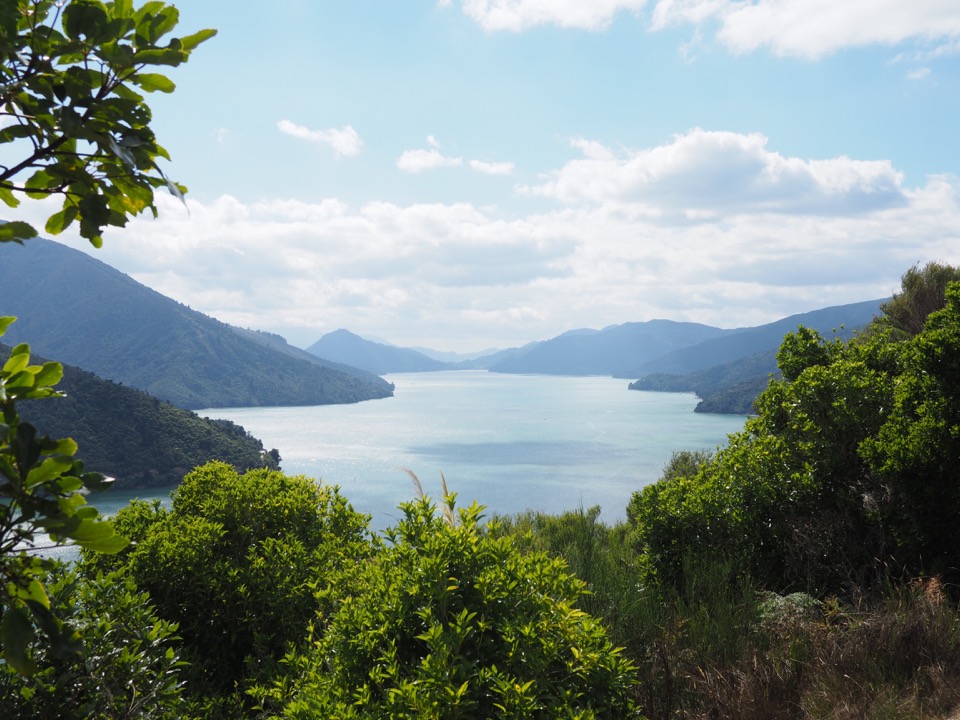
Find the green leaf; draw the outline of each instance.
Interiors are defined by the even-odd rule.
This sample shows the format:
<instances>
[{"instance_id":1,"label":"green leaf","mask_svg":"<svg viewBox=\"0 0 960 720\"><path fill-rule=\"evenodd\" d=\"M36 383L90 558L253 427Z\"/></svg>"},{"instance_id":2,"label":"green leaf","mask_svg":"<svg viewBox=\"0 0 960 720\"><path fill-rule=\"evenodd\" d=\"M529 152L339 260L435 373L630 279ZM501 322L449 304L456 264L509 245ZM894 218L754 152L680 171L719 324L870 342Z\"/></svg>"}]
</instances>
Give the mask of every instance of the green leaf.
<instances>
[{"instance_id":1,"label":"green leaf","mask_svg":"<svg viewBox=\"0 0 960 720\"><path fill-rule=\"evenodd\" d=\"M47 221L45 228L47 232L54 235L59 234L73 223L78 214L76 207L72 205L69 205L50 217Z\"/></svg>"},{"instance_id":2,"label":"green leaf","mask_svg":"<svg viewBox=\"0 0 960 720\"><path fill-rule=\"evenodd\" d=\"M50 608L50 602L45 589L43 585L38 578L34 577L29 580L25 587L15 585L14 597L23 600L30 600L46 608Z\"/></svg>"},{"instance_id":3,"label":"green leaf","mask_svg":"<svg viewBox=\"0 0 960 720\"><path fill-rule=\"evenodd\" d=\"M166 93L172 93L175 89L175 84L168 78L162 74L154 73L139 73L132 78L132 82L147 92L160 91Z\"/></svg>"},{"instance_id":4,"label":"green leaf","mask_svg":"<svg viewBox=\"0 0 960 720\"><path fill-rule=\"evenodd\" d=\"M38 130L35 126L27 124L16 124L0 129L0 144L10 142L16 139L25 138L38 134Z\"/></svg>"},{"instance_id":5,"label":"green leaf","mask_svg":"<svg viewBox=\"0 0 960 720\"><path fill-rule=\"evenodd\" d=\"M38 387L48 387L56 385L63 377L63 366L57 362L47 362L41 367L40 371L36 374L35 383Z\"/></svg>"},{"instance_id":6,"label":"green leaf","mask_svg":"<svg viewBox=\"0 0 960 720\"><path fill-rule=\"evenodd\" d=\"M37 231L28 223L20 221L13 221L0 225L0 242L16 242L22 244L23 240L32 238L38 235Z\"/></svg>"},{"instance_id":7,"label":"green leaf","mask_svg":"<svg viewBox=\"0 0 960 720\"><path fill-rule=\"evenodd\" d=\"M74 455L78 449L77 443L72 438L64 438L55 441L54 446L50 448L49 452L62 455Z\"/></svg>"},{"instance_id":8,"label":"green leaf","mask_svg":"<svg viewBox=\"0 0 960 720\"><path fill-rule=\"evenodd\" d=\"M217 29L204 29L185 37L180 38L181 48L186 51L189 52L195 49L198 45L217 35Z\"/></svg>"},{"instance_id":9,"label":"green leaf","mask_svg":"<svg viewBox=\"0 0 960 720\"><path fill-rule=\"evenodd\" d=\"M20 200L13 194L12 190L6 187L0 186L0 198L8 207L15 208L19 206Z\"/></svg>"},{"instance_id":10,"label":"green leaf","mask_svg":"<svg viewBox=\"0 0 960 720\"><path fill-rule=\"evenodd\" d=\"M89 550L106 554L115 554L121 551L129 545L129 540L117 534L109 521L98 521L84 520L76 531L71 533L71 537L82 547Z\"/></svg>"},{"instance_id":11,"label":"green leaf","mask_svg":"<svg viewBox=\"0 0 960 720\"><path fill-rule=\"evenodd\" d=\"M23 675L31 675L36 672L37 666L30 658L28 652L29 645L35 639L35 631L29 618L20 606L6 607L0 627L0 636L3 642L4 658L15 670Z\"/></svg>"},{"instance_id":12,"label":"green leaf","mask_svg":"<svg viewBox=\"0 0 960 720\"><path fill-rule=\"evenodd\" d=\"M134 56L134 61L138 64L160 65L177 66L186 59L186 55L181 51L167 48L165 49L148 49L137 52Z\"/></svg>"},{"instance_id":13,"label":"green leaf","mask_svg":"<svg viewBox=\"0 0 960 720\"><path fill-rule=\"evenodd\" d=\"M11 376L24 370L29 364L30 359L29 348L26 344L20 343L11 351L10 356L4 365L2 372L7 375Z\"/></svg>"},{"instance_id":14,"label":"green leaf","mask_svg":"<svg viewBox=\"0 0 960 720\"><path fill-rule=\"evenodd\" d=\"M72 468L73 464L72 458L65 458L62 456L48 458L30 470L27 477L25 485L29 488L48 481L63 474L65 472Z\"/></svg>"},{"instance_id":15,"label":"green leaf","mask_svg":"<svg viewBox=\"0 0 960 720\"><path fill-rule=\"evenodd\" d=\"M15 322L17 318L13 316L2 316L0 319L0 338L4 335L9 326Z\"/></svg>"},{"instance_id":16,"label":"green leaf","mask_svg":"<svg viewBox=\"0 0 960 720\"><path fill-rule=\"evenodd\" d=\"M62 26L67 36L72 39L79 39L81 35L90 38L96 38L100 36L108 21L106 7L97 0L74 0L66 6L63 12Z\"/></svg>"}]
</instances>

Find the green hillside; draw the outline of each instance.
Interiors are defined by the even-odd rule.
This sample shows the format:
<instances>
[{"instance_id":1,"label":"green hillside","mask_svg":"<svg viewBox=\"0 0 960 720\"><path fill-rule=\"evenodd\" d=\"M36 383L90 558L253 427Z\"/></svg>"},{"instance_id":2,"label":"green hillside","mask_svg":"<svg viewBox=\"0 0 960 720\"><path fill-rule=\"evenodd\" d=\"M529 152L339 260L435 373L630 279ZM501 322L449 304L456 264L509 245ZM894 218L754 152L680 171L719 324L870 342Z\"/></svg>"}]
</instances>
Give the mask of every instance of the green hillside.
<instances>
[{"instance_id":1,"label":"green hillside","mask_svg":"<svg viewBox=\"0 0 960 720\"><path fill-rule=\"evenodd\" d=\"M29 342L35 353L94 372L101 377L133 386L183 408L348 403L391 396L392 385L370 373L348 372L305 357L294 357L265 343L252 340L234 328L173 301L90 256L54 242L37 238L21 246L0 245L0 314L19 317L6 337L8 343Z\"/></svg>"},{"instance_id":2,"label":"green hillside","mask_svg":"<svg viewBox=\"0 0 960 720\"><path fill-rule=\"evenodd\" d=\"M88 468L116 478L116 488L137 488L175 485L194 467L213 460L221 460L241 470L268 466L276 469L278 455L265 452L262 443L233 422L199 417L196 413L178 408L138 390L99 378L91 373L65 365L63 378L57 387L66 397L23 401L19 406L23 417L36 426L41 433L55 437L72 437L79 445L78 456ZM0 355L7 357L10 348L0 345Z\"/></svg>"}]
</instances>

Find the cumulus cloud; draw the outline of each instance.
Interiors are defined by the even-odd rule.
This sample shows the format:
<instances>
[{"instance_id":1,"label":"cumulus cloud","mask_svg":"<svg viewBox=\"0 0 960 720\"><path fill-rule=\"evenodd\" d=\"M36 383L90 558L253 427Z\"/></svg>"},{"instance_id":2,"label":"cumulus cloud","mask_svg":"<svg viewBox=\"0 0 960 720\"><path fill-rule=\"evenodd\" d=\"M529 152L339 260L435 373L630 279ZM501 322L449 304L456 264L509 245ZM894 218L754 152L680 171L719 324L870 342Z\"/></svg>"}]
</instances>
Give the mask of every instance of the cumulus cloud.
<instances>
[{"instance_id":1,"label":"cumulus cloud","mask_svg":"<svg viewBox=\"0 0 960 720\"><path fill-rule=\"evenodd\" d=\"M455 167L463 165L463 158L447 156L441 152L441 146L434 136L429 135L426 140L430 148L408 150L404 151L396 162L398 168L408 173L417 174L430 170L446 167Z\"/></svg>"},{"instance_id":2,"label":"cumulus cloud","mask_svg":"<svg viewBox=\"0 0 960 720\"><path fill-rule=\"evenodd\" d=\"M646 4L645 0L462 0L463 12L487 30L521 31L534 26L549 25L590 30L599 30L608 26L616 13L622 10L637 12Z\"/></svg>"},{"instance_id":3,"label":"cumulus cloud","mask_svg":"<svg viewBox=\"0 0 960 720\"><path fill-rule=\"evenodd\" d=\"M699 25L708 21L719 23L717 38L735 53L747 53L766 47L778 55L816 59L844 48L876 44L895 45L909 40L930 41L960 39L960 5L950 0L918 0L908 3L898 0L874 0L870 2L838 2L834 0L757 0L753 3L734 0L658 0L653 12L651 26L655 30L681 24Z\"/></svg>"},{"instance_id":4,"label":"cumulus cloud","mask_svg":"<svg viewBox=\"0 0 960 720\"><path fill-rule=\"evenodd\" d=\"M363 140L352 126L347 125L339 129L334 128L325 130L313 130L285 119L277 123L278 129L282 132L293 137L323 144L329 146L338 157L352 157L358 155L363 147Z\"/></svg>"},{"instance_id":5,"label":"cumulus cloud","mask_svg":"<svg viewBox=\"0 0 960 720\"><path fill-rule=\"evenodd\" d=\"M594 141L575 139L570 143L584 154L548 176L543 184L519 187L522 194L552 198L568 204L584 203L631 202L646 204L660 212L684 213L691 218L703 211L731 212L745 210L784 213L849 213L895 206L905 201L901 175L888 160L866 161L841 157L819 160L786 157L768 149L768 139L759 133L743 134L695 129L660 146L637 151L616 152Z\"/></svg>"}]
</instances>

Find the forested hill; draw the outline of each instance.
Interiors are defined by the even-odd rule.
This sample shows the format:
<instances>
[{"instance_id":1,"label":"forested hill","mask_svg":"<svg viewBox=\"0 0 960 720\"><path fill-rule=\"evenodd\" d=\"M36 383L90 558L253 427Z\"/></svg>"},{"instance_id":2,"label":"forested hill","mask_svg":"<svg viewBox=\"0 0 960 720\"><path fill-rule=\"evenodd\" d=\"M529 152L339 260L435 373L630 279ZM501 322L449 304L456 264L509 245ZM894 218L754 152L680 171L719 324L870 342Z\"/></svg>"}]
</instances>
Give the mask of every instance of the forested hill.
<instances>
[{"instance_id":1,"label":"forested hill","mask_svg":"<svg viewBox=\"0 0 960 720\"><path fill-rule=\"evenodd\" d=\"M41 434L56 438L72 437L80 447L76 457L84 461L86 468L114 477L118 488L170 486L178 483L188 470L212 460L222 460L241 470L262 467L277 467L276 457L264 451L262 443L231 421L202 418L193 412L178 408L138 390L98 378L94 374L64 364L64 377L56 387L67 397L20 401L18 406L23 418L33 424ZM9 356L9 347L0 345L0 358ZM41 359L34 357L32 362L41 363Z\"/></svg>"},{"instance_id":2,"label":"forested hill","mask_svg":"<svg viewBox=\"0 0 960 720\"><path fill-rule=\"evenodd\" d=\"M392 385L372 374L289 353L165 297L90 256L54 242L37 238L21 246L9 244L0 245L0 314L19 317L5 337L8 343L29 342L35 353L94 372L101 377L133 386L183 408L348 403L393 395Z\"/></svg>"}]
</instances>

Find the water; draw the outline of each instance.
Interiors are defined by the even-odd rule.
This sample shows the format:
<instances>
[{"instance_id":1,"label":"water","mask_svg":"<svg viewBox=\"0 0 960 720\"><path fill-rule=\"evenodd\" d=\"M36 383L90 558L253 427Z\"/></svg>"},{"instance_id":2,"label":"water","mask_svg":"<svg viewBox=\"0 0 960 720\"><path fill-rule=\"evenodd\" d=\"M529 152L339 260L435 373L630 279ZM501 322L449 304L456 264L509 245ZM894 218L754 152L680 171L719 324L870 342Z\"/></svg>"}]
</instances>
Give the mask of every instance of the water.
<instances>
[{"instance_id":1,"label":"water","mask_svg":"<svg viewBox=\"0 0 960 720\"><path fill-rule=\"evenodd\" d=\"M623 520L630 493L655 480L675 450L713 449L725 443L727 435L743 428L744 417L695 414L696 397L686 394L627 391L627 381L601 377L566 377L493 374L482 371L392 374L386 378L396 385L395 397L351 405L201 410L198 414L235 421L264 442L266 448L278 448L285 473L306 475L338 486L357 510L371 515L373 529L381 529L396 521L398 503L416 496L405 467L418 475L427 494L439 498L441 472L460 506L475 500L492 512L511 513L531 509L552 513L600 504L605 522Z\"/></svg>"}]
</instances>

